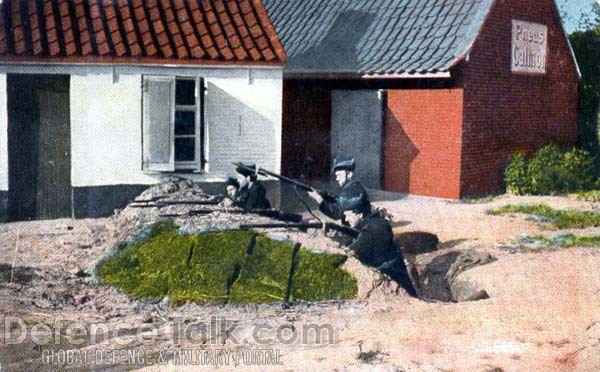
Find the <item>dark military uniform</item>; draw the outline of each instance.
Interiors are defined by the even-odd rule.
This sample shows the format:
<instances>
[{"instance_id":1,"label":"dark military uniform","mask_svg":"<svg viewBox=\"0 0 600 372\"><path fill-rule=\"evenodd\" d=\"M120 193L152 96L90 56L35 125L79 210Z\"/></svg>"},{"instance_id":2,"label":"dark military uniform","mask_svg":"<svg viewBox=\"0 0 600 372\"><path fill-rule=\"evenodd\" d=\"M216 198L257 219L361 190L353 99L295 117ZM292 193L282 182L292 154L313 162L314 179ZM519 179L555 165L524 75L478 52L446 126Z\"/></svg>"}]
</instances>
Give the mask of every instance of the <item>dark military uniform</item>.
<instances>
[{"instance_id":1,"label":"dark military uniform","mask_svg":"<svg viewBox=\"0 0 600 372\"><path fill-rule=\"evenodd\" d=\"M400 284L412 297L417 297L417 293L413 285L404 262L403 255L394 242L392 229L390 224L380 213L376 212L362 219L356 228L360 231L359 235L349 247L360 261L367 265L378 269Z\"/></svg>"},{"instance_id":2,"label":"dark military uniform","mask_svg":"<svg viewBox=\"0 0 600 372\"><path fill-rule=\"evenodd\" d=\"M270 203L266 197L266 191L262 185L256 180L256 174L257 166L253 163L241 163L236 168L236 172L245 177L250 178L250 182L238 189L236 200L234 201L234 205L248 211L259 209L271 209Z\"/></svg>"},{"instance_id":3,"label":"dark military uniform","mask_svg":"<svg viewBox=\"0 0 600 372\"><path fill-rule=\"evenodd\" d=\"M344 221L344 211L351 209L353 205L369 206L370 210L370 202L366 190L359 181L348 180L341 188L338 196L334 198L326 198L320 203L319 207L320 211L332 219ZM335 158L332 170L334 172L344 170L349 172L353 172L355 168L355 163L354 159L339 159Z\"/></svg>"},{"instance_id":4,"label":"dark military uniform","mask_svg":"<svg viewBox=\"0 0 600 372\"><path fill-rule=\"evenodd\" d=\"M259 183L255 181L240 188L236 200L234 201L234 205L248 211L259 209L271 209L270 203L266 197L266 191L263 186Z\"/></svg>"},{"instance_id":5,"label":"dark military uniform","mask_svg":"<svg viewBox=\"0 0 600 372\"><path fill-rule=\"evenodd\" d=\"M331 198L326 198L320 203L319 208L320 211L329 217L336 220L343 220L344 215L344 211L348 210L348 205L355 199L361 199L362 203L370 204L369 198L365 189L359 181L348 180L342 187L339 194L335 199Z\"/></svg>"}]
</instances>

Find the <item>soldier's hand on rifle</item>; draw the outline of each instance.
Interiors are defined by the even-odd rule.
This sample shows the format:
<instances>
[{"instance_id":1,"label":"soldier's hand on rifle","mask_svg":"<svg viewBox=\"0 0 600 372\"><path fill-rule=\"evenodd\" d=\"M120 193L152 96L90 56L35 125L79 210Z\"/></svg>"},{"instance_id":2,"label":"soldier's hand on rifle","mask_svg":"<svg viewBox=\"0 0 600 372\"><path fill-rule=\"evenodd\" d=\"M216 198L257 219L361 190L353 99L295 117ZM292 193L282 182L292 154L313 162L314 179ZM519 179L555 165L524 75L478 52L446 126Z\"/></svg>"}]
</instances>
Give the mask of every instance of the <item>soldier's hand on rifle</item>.
<instances>
[{"instance_id":1,"label":"soldier's hand on rifle","mask_svg":"<svg viewBox=\"0 0 600 372\"><path fill-rule=\"evenodd\" d=\"M234 203L234 201L232 199L228 198L224 198L222 202L223 207L232 207Z\"/></svg>"},{"instance_id":2,"label":"soldier's hand on rifle","mask_svg":"<svg viewBox=\"0 0 600 372\"><path fill-rule=\"evenodd\" d=\"M319 204L321 204L322 203L324 199L320 193L314 189L313 189L307 193L313 199Z\"/></svg>"}]
</instances>

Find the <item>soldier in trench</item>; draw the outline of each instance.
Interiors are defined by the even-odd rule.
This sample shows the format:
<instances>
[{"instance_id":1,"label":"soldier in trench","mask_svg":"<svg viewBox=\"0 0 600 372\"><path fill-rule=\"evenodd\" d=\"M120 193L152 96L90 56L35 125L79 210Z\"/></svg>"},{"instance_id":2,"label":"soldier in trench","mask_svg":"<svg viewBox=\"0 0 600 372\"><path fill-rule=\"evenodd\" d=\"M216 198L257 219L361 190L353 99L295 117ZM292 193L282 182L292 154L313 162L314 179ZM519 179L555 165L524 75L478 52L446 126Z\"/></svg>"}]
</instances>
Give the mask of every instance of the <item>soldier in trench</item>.
<instances>
[{"instance_id":1,"label":"soldier in trench","mask_svg":"<svg viewBox=\"0 0 600 372\"><path fill-rule=\"evenodd\" d=\"M226 192L225 197L222 202L222 206L227 207L232 207L235 203L238 196L239 189L240 187L239 183L236 178L232 177L228 177L225 184L226 188Z\"/></svg>"},{"instance_id":2,"label":"soldier in trench","mask_svg":"<svg viewBox=\"0 0 600 372\"><path fill-rule=\"evenodd\" d=\"M248 163L241 166L236 167L238 185L239 185L233 205L242 208L247 211L262 209L270 209L271 205L266 196L266 190L257 179L256 169L257 170L256 164L252 163Z\"/></svg>"},{"instance_id":3,"label":"soldier in trench","mask_svg":"<svg viewBox=\"0 0 600 372\"><path fill-rule=\"evenodd\" d=\"M360 232L358 236L348 247L362 263L375 268L386 274L398 283L413 297L419 297L407 269L402 253L394 242L392 228L382 211L372 211L368 198L364 195L346 197L342 196L338 197L338 201L344 212L345 221Z\"/></svg>"}]
</instances>

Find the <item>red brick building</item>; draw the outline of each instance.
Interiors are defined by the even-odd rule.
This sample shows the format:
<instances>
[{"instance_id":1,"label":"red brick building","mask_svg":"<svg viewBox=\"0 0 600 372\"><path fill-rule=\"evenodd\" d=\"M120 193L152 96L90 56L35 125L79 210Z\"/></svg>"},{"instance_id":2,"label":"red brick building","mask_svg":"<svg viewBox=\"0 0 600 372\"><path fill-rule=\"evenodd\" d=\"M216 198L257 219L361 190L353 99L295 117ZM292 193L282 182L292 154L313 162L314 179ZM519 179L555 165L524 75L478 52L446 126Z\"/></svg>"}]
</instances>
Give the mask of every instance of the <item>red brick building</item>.
<instances>
[{"instance_id":1,"label":"red brick building","mask_svg":"<svg viewBox=\"0 0 600 372\"><path fill-rule=\"evenodd\" d=\"M548 143L571 144L576 140L579 72L554 0L466 0L461 2L404 0L390 1L348 1L341 3L322 0L266 0L265 5L289 56L284 73L283 139L282 170L291 176L315 179L327 177L331 160L335 156L357 156L358 175L368 186L392 191L449 198L495 192L503 189L502 174L509 155L518 150L532 151Z\"/></svg>"}]
</instances>

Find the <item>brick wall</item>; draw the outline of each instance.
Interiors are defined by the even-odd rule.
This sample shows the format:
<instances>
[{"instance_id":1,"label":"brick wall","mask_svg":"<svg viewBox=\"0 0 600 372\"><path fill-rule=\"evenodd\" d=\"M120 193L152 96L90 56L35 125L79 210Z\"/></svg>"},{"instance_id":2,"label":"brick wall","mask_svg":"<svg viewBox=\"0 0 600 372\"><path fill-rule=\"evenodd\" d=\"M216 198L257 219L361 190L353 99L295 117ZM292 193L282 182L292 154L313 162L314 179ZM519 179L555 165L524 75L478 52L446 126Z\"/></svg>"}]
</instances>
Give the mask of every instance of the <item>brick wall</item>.
<instances>
[{"instance_id":1,"label":"brick wall","mask_svg":"<svg viewBox=\"0 0 600 372\"><path fill-rule=\"evenodd\" d=\"M458 198L460 193L461 136L462 126L463 91L459 88L445 89L431 89L404 89L387 91L387 114L385 126L384 161L384 190L391 191L448 198Z\"/></svg>"},{"instance_id":2,"label":"brick wall","mask_svg":"<svg viewBox=\"0 0 600 372\"><path fill-rule=\"evenodd\" d=\"M577 91L578 79L573 61L559 22L559 17L552 0L498 0L487 19L479 36L473 46L467 63L459 67L464 75L464 113L461 188L461 196L486 193L501 190L503 169L510 154L518 150L532 151L548 143L574 144L577 134ZM545 24L548 28L548 38L547 67L545 75L519 75L511 73L511 19Z\"/></svg>"}]
</instances>

